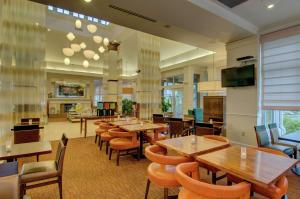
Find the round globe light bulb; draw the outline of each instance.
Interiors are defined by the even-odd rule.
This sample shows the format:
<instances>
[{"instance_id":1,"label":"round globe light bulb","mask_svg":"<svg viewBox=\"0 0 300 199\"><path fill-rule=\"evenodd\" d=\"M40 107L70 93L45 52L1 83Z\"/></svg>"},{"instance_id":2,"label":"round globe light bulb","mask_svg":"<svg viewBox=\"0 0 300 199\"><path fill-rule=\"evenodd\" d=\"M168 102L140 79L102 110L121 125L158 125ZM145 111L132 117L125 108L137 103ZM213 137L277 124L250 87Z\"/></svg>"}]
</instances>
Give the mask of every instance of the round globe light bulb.
<instances>
[{"instance_id":1,"label":"round globe light bulb","mask_svg":"<svg viewBox=\"0 0 300 199\"><path fill-rule=\"evenodd\" d=\"M64 59L64 64L66 65L70 65L70 59L68 57Z\"/></svg>"},{"instance_id":2,"label":"round globe light bulb","mask_svg":"<svg viewBox=\"0 0 300 199\"><path fill-rule=\"evenodd\" d=\"M88 68L89 66L89 62L86 60L84 60L83 63L83 67Z\"/></svg>"}]
</instances>

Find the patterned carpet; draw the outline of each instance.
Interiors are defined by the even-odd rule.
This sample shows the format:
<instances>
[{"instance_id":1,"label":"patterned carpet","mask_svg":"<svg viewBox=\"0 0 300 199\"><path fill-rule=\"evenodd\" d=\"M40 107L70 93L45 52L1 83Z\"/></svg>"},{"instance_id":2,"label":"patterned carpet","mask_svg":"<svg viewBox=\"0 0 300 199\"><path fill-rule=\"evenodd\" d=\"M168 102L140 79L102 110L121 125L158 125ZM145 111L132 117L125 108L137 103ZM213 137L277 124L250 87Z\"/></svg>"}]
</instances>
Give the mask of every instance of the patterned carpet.
<instances>
[{"instance_id":1,"label":"patterned carpet","mask_svg":"<svg viewBox=\"0 0 300 199\"><path fill-rule=\"evenodd\" d=\"M146 159L138 161L130 156L121 156L119 168L115 165L115 153L113 156L112 161L109 161L104 151L99 151L99 150L94 143L94 137L88 137L87 139L81 138L69 140L64 164L63 185L63 195L65 199L143 199L146 185L146 169L149 163ZM59 198L58 185L49 185L49 186L33 189L26 192L34 199L54 199ZM300 178L290 173L288 174L289 184L289 199L297 199L300 194ZM163 189L151 185L148 199L159 199L163 198ZM52 142L53 153L48 155L44 155L40 157L40 161L45 160L54 159L57 146L57 142ZM35 158L27 158L20 161L20 165L25 162L35 161ZM201 171L201 177L209 181L210 177L206 175L206 171ZM173 189L170 194L176 194L179 190ZM226 182L222 180L217 183L223 184ZM256 194L254 198L263 198L257 195Z\"/></svg>"}]
</instances>

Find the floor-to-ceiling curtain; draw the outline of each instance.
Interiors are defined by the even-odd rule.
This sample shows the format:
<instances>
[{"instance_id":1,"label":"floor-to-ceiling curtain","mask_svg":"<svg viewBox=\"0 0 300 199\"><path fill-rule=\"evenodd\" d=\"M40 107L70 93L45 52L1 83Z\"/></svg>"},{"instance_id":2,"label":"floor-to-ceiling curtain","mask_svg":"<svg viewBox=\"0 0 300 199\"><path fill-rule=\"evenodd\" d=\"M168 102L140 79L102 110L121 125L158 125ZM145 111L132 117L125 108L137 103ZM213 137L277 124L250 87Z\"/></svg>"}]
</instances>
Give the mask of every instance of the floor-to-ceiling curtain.
<instances>
[{"instance_id":1,"label":"floor-to-ceiling curtain","mask_svg":"<svg viewBox=\"0 0 300 199\"><path fill-rule=\"evenodd\" d=\"M139 32L137 38L138 36L138 68L140 71L137 80L137 100L140 104L140 118L145 119L150 119L153 113L160 113L161 94L160 85L161 77L159 65L160 63L160 38L146 33Z\"/></svg>"},{"instance_id":2,"label":"floor-to-ceiling curtain","mask_svg":"<svg viewBox=\"0 0 300 199\"><path fill-rule=\"evenodd\" d=\"M45 49L46 29L45 25L46 7L42 5L25 0L0 0L0 87L0 138L10 133L10 128L22 118L27 117L39 117L43 122L43 117L45 113L46 101L45 88L46 90L45 55Z\"/></svg>"}]
</instances>

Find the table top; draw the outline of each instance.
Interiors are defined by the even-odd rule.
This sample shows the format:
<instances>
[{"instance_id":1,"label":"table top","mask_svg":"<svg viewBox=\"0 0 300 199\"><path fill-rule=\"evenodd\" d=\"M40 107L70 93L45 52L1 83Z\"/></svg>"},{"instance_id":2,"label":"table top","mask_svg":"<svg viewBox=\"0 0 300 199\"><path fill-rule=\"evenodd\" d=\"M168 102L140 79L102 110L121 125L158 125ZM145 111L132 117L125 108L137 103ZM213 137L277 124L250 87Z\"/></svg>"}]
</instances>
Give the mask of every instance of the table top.
<instances>
[{"instance_id":1,"label":"table top","mask_svg":"<svg viewBox=\"0 0 300 199\"><path fill-rule=\"evenodd\" d=\"M165 126L162 124L145 123L141 124L136 124L126 125L120 126L120 128L129 132L139 132L149 130L159 129Z\"/></svg>"},{"instance_id":2,"label":"table top","mask_svg":"<svg viewBox=\"0 0 300 199\"><path fill-rule=\"evenodd\" d=\"M84 119L92 119L90 120L95 119L100 119L111 118L115 118L119 117L116 115L108 116L104 116L90 115L77 115L79 116L74 116L74 118L81 119L81 118Z\"/></svg>"},{"instance_id":3,"label":"table top","mask_svg":"<svg viewBox=\"0 0 300 199\"><path fill-rule=\"evenodd\" d=\"M175 138L159 141L155 143L165 148L174 150L175 151L180 154L191 156L198 154L203 154L217 150L222 149L229 146L229 144L224 142L203 137L204 136L197 136L193 135L189 136L186 136Z\"/></svg>"},{"instance_id":4,"label":"table top","mask_svg":"<svg viewBox=\"0 0 300 199\"><path fill-rule=\"evenodd\" d=\"M277 180L280 177L298 162L298 160L290 158L272 154L260 151L254 148L248 147L245 160L241 158L241 146L233 146L228 148L217 151L210 153L198 156L195 158L199 161L215 167L230 174L234 175L247 181L258 185L266 187Z\"/></svg>"},{"instance_id":5,"label":"table top","mask_svg":"<svg viewBox=\"0 0 300 199\"><path fill-rule=\"evenodd\" d=\"M279 139L284 140L295 142L300 143L300 131L298 131L296 132L287 134L280 137Z\"/></svg>"},{"instance_id":6,"label":"table top","mask_svg":"<svg viewBox=\"0 0 300 199\"><path fill-rule=\"evenodd\" d=\"M138 124L142 121L139 120L123 120L119 121L113 121L108 123L115 126L121 126L125 125Z\"/></svg>"},{"instance_id":7,"label":"table top","mask_svg":"<svg viewBox=\"0 0 300 199\"><path fill-rule=\"evenodd\" d=\"M6 152L6 148L5 145L1 145L0 148L0 160L5 160L15 158L30 156L42 154L52 153L52 148L50 142L48 141L45 142L34 142L19 144L14 144L11 146L11 150L10 152Z\"/></svg>"}]
</instances>

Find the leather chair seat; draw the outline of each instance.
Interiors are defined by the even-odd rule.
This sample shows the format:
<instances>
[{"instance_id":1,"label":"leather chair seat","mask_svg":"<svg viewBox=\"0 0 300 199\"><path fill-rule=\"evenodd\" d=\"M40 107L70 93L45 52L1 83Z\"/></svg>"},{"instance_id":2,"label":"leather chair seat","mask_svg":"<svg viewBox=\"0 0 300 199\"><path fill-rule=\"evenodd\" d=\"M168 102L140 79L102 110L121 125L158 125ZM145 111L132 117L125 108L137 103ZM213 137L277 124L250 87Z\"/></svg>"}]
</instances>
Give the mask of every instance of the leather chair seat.
<instances>
[{"instance_id":1,"label":"leather chair seat","mask_svg":"<svg viewBox=\"0 0 300 199\"><path fill-rule=\"evenodd\" d=\"M97 128L95 131L98 136L102 135L101 134L106 132L106 131L100 128Z\"/></svg>"},{"instance_id":2,"label":"leather chair seat","mask_svg":"<svg viewBox=\"0 0 300 199\"><path fill-rule=\"evenodd\" d=\"M289 145L294 147L298 149L296 150L300 150L300 144L295 142L288 141L284 140L279 140L275 143L282 144Z\"/></svg>"},{"instance_id":3,"label":"leather chair seat","mask_svg":"<svg viewBox=\"0 0 300 199\"><path fill-rule=\"evenodd\" d=\"M281 145L271 144L266 146L268 148L270 148L276 150L281 151L288 155L289 156L293 155L294 151L292 147L285 146Z\"/></svg>"},{"instance_id":4,"label":"leather chair seat","mask_svg":"<svg viewBox=\"0 0 300 199\"><path fill-rule=\"evenodd\" d=\"M19 199L19 180L17 175L10 175L12 176L8 176L2 177L0 179L0 198L7 199Z\"/></svg>"},{"instance_id":5,"label":"leather chair seat","mask_svg":"<svg viewBox=\"0 0 300 199\"><path fill-rule=\"evenodd\" d=\"M166 135L162 134L163 133L158 133L158 137L156 140L154 136L155 134L152 132L148 133L147 132L146 137L145 135L147 141L151 144L155 144L156 141L165 140L167 138Z\"/></svg>"},{"instance_id":6,"label":"leather chair seat","mask_svg":"<svg viewBox=\"0 0 300 199\"><path fill-rule=\"evenodd\" d=\"M110 141L110 147L115 150L125 150L139 147L139 143L138 142L134 143L133 143L131 139L127 138L115 138L111 140Z\"/></svg>"},{"instance_id":7,"label":"leather chair seat","mask_svg":"<svg viewBox=\"0 0 300 199\"><path fill-rule=\"evenodd\" d=\"M44 161L40 162L37 162L27 163L23 165L20 175L20 182L23 183L27 183L41 180L46 179L48 179L52 177L57 177L58 175L57 166L56 161Z\"/></svg>"},{"instance_id":8,"label":"leather chair seat","mask_svg":"<svg viewBox=\"0 0 300 199\"><path fill-rule=\"evenodd\" d=\"M112 136L108 133L105 132L100 135L101 136L101 140L105 141L109 141L113 139L113 136Z\"/></svg>"},{"instance_id":9,"label":"leather chair seat","mask_svg":"<svg viewBox=\"0 0 300 199\"><path fill-rule=\"evenodd\" d=\"M171 188L180 186L175 177L176 166L170 165L163 165L164 168L162 168L162 165L157 163L153 162L148 167L147 171L149 180L158 186L163 187Z\"/></svg>"},{"instance_id":10,"label":"leather chair seat","mask_svg":"<svg viewBox=\"0 0 300 199\"><path fill-rule=\"evenodd\" d=\"M94 122L94 125L99 125L103 123L103 122L104 121L98 120Z\"/></svg>"}]
</instances>

